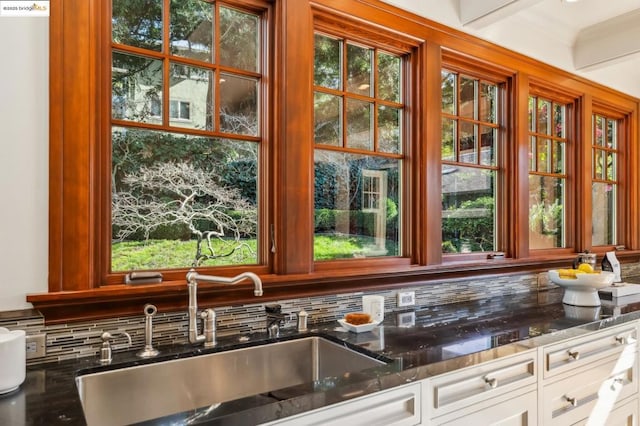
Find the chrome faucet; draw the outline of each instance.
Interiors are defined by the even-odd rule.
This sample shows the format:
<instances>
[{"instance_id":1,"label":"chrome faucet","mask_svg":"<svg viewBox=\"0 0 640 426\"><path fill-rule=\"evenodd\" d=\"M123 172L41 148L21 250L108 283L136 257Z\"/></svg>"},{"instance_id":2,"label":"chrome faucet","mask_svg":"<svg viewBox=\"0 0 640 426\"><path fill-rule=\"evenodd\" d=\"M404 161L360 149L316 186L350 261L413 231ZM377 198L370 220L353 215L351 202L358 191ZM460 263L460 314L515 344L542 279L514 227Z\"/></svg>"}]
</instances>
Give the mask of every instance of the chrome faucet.
<instances>
[{"instance_id":1,"label":"chrome faucet","mask_svg":"<svg viewBox=\"0 0 640 426\"><path fill-rule=\"evenodd\" d=\"M198 281L213 283L219 283L232 285L249 278L254 284L254 296L263 296L262 281L255 273L249 272L245 272L233 277L224 277L199 274L192 268L187 274L189 301L188 306L189 328L189 342L192 343L204 342L204 347L212 347L216 345L216 328L215 319L216 315L214 310L210 308L204 310L200 315L204 322L203 329L203 334L198 334L197 313L198 309L197 298L197 287Z\"/></svg>"}]
</instances>

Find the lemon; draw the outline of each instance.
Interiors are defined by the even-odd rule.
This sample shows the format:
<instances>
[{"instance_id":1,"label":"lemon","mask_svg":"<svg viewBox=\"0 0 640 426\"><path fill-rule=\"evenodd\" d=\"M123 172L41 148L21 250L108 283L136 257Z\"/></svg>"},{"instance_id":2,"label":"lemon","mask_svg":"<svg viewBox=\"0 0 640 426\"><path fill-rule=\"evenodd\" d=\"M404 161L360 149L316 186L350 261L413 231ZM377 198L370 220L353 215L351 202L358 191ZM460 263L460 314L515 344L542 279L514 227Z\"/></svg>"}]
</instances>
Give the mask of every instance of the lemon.
<instances>
[{"instance_id":1,"label":"lemon","mask_svg":"<svg viewBox=\"0 0 640 426\"><path fill-rule=\"evenodd\" d=\"M583 263L578 266L578 270L587 273L593 273L594 271L593 267L589 264L585 263Z\"/></svg>"}]
</instances>

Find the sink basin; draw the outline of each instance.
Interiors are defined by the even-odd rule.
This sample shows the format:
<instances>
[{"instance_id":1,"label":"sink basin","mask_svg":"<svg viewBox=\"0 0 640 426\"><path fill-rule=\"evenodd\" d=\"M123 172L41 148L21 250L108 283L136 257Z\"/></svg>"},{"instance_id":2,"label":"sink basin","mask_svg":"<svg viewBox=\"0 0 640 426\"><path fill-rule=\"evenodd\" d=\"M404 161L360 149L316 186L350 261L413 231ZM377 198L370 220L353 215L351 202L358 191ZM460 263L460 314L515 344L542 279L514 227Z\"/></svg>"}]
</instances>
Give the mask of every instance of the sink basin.
<instances>
[{"instance_id":1,"label":"sink basin","mask_svg":"<svg viewBox=\"0 0 640 426\"><path fill-rule=\"evenodd\" d=\"M86 419L89 425L131 424L193 409L277 390L382 365L386 363L320 337L308 337L298 339L190 357L76 376L76 383Z\"/></svg>"}]
</instances>

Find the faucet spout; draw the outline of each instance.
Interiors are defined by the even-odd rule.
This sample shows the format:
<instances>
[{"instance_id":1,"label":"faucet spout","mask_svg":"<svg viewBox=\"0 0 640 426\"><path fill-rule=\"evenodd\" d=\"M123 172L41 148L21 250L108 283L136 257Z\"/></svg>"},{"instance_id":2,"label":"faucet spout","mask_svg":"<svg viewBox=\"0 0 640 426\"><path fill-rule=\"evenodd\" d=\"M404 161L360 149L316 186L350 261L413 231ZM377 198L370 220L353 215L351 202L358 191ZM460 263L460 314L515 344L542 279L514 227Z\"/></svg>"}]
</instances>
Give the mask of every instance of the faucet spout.
<instances>
[{"instance_id":1,"label":"faucet spout","mask_svg":"<svg viewBox=\"0 0 640 426\"><path fill-rule=\"evenodd\" d=\"M206 347L216 346L216 338L215 313L213 309L206 309L201 315L204 321L203 331L202 335L198 333L198 319L197 286L199 281L213 283L219 283L231 285L236 284L249 278L254 284L254 296L263 296L262 281L255 273L249 272L244 272L234 277L226 277L207 275L197 273L193 268L186 274L189 298L188 300L189 338L190 343L204 342Z\"/></svg>"}]
</instances>

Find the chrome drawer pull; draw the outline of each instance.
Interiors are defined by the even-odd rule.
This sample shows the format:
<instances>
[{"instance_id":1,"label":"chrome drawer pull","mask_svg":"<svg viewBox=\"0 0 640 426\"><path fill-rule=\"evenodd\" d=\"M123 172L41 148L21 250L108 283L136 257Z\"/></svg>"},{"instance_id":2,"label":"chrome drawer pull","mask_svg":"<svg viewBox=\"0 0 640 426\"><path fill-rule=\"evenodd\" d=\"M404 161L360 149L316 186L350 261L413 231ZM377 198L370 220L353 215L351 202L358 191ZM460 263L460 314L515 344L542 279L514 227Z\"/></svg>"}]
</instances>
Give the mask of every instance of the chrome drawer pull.
<instances>
[{"instance_id":1,"label":"chrome drawer pull","mask_svg":"<svg viewBox=\"0 0 640 426\"><path fill-rule=\"evenodd\" d=\"M570 403L572 407L577 407L578 403L578 402L577 398L573 397L571 397L565 396L566 401Z\"/></svg>"},{"instance_id":2,"label":"chrome drawer pull","mask_svg":"<svg viewBox=\"0 0 640 426\"><path fill-rule=\"evenodd\" d=\"M616 391L618 388L618 386L623 386L624 384L624 379L619 377L613 380L610 388L612 391Z\"/></svg>"},{"instance_id":3,"label":"chrome drawer pull","mask_svg":"<svg viewBox=\"0 0 640 426\"><path fill-rule=\"evenodd\" d=\"M568 350L568 354L571 359L574 360L578 360L580 356L580 355L579 351L576 351Z\"/></svg>"},{"instance_id":4,"label":"chrome drawer pull","mask_svg":"<svg viewBox=\"0 0 640 426\"><path fill-rule=\"evenodd\" d=\"M635 342L634 338L630 335L626 335L628 336L616 336L615 339L616 343L619 344L630 344Z\"/></svg>"},{"instance_id":5,"label":"chrome drawer pull","mask_svg":"<svg viewBox=\"0 0 640 426\"><path fill-rule=\"evenodd\" d=\"M490 378L486 376L483 378L486 384L490 386L489 387L493 389L497 388L498 384L498 382L497 378Z\"/></svg>"}]
</instances>

